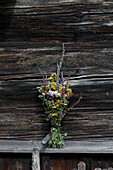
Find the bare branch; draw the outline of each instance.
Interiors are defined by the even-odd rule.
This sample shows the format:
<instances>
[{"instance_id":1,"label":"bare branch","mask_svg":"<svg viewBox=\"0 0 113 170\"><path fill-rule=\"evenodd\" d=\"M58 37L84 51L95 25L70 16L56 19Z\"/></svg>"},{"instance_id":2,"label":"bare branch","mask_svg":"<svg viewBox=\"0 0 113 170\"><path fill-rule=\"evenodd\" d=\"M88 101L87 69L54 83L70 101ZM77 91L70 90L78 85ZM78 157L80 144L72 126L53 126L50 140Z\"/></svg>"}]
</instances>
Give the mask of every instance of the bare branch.
<instances>
[{"instance_id":1,"label":"bare branch","mask_svg":"<svg viewBox=\"0 0 113 170\"><path fill-rule=\"evenodd\" d=\"M77 102L76 102L69 108L67 108L67 111L70 111L73 107L77 105L83 97L81 96L80 96Z\"/></svg>"},{"instance_id":2,"label":"bare branch","mask_svg":"<svg viewBox=\"0 0 113 170\"><path fill-rule=\"evenodd\" d=\"M63 60L64 60L65 48L64 43L62 43L62 56L60 60L60 61L59 65L57 62L57 84L59 84L59 82L60 70L62 66Z\"/></svg>"}]
</instances>

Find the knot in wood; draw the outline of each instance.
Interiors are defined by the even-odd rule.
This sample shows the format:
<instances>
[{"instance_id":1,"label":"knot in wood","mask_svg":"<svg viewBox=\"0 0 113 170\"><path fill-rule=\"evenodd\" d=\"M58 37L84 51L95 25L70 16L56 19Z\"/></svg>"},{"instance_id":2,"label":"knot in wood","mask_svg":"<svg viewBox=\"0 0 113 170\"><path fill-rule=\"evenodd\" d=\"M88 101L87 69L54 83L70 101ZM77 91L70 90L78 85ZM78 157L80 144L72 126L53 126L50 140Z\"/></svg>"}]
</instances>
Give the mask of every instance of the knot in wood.
<instances>
[{"instance_id":1,"label":"knot in wood","mask_svg":"<svg viewBox=\"0 0 113 170\"><path fill-rule=\"evenodd\" d=\"M79 9L79 10L76 11L76 17L82 17L84 15L83 11Z\"/></svg>"}]
</instances>

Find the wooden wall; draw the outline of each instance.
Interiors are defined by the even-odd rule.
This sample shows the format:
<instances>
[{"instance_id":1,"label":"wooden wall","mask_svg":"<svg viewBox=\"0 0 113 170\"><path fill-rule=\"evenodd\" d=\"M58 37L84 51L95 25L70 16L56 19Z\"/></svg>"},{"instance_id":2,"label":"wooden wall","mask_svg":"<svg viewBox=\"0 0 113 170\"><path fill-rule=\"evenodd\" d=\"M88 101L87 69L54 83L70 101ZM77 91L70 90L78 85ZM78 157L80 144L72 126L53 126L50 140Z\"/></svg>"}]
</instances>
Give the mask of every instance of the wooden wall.
<instances>
[{"instance_id":1,"label":"wooden wall","mask_svg":"<svg viewBox=\"0 0 113 170\"><path fill-rule=\"evenodd\" d=\"M43 154L42 158L41 159L41 164L42 170L50 170L54 169L61 170L93 170L112 170L113 168L110 167L113 167L113 155L103 154L105 155L97 154L68 154L70 153L63 155L65 154L56 154L52 153L54 154ZM86 165L86 169L84 166L81 166L81 169L79 166L83 161L84 163L81 165L87 164Z\"/></svg>"},{"instance_id":2,"label":"wooden wall","mask_svg":"<svg viewBox=\"0 0 113 170\"><path fill-rule=\"evenodd\" d=\"M44 119L44 111L40 101L38 98L38 93L35 87L40 85L40 81L42 77L38 69L41 68L45 74L50 75L50 73L56 71L56 63L60 61L62 50L62 43L65 43L65 56L62 69L64 73L65 77L67 77L69 71L72 71L70 82L70 86L71 86L75 95L72 99L71 103L75 102L80 95L84 96L80 103L67 114L63 122L63 127L68 134L67 139L69 140L86 139L90 139L90 138L107 140L113 138L113 5L112 0L108 1L104 0L43 0L1 0L0 3L0 139L41 139L49 132L49 125Z\"/></svg>"},{"instance_id":3,"label":"wooden wall","mask_svg":"<svg viewBox=\"0 0 113 170\"><path fill-rule=\"evenodd\" d=\"M1 154L0 152L0 169L3 170L31 170L32 168L31 169L32 165L31 160L32 155L27 153L28 154L23 154L23 153L21 154L17 153L19 154L16 154L12 153L14 154L9 153L5 154L3 153Z\"/></svg>"}]
</instances>

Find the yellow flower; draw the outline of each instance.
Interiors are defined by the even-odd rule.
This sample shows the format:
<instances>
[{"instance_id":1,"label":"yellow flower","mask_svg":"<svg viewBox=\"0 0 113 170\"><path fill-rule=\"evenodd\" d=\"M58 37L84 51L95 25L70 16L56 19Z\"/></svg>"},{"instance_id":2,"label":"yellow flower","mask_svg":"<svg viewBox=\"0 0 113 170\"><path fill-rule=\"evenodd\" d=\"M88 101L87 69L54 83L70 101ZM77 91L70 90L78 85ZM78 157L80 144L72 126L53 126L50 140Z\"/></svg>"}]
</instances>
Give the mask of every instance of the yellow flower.
<instances>
[{"instance_id":1,"label":"yellow flower","mask_svg":"<svg viewBox=\"0 0 113 170\"><path fill-rule=\"evenodd\" d=\"M59 104L56 104L56 107L59 107Z\"/></svg>"},{"instance_id":2,"label":"yellow flower","mask_svg":"<svg viewBox=\"0 0 113 170\"><path fill-rule=\"evenodd\" d=\"M68 89L67 94L68 95L70 95L72 93L72 89Z\"/></svg>"},{"instance_id":3,"label":"yellow flower","mask_svg":"<svg viewBox=\"0 0 113 170\"><path fill-rule=\"evenodd\" d=\"M61 94L61 90L58 90L58 93Z\"/></svg>"},{"instance_id":4,"label":"yellow flower","mask_svg":"<svg viewBox=\"0 0 113 170\"><path fill-rule=\"evenodd\" d=\"M72 89L69 89L69 93L71 94L72 93Z\"/></svg>"},{"instance_id":5,"label":"yellow flower","mask_svg":"<svg viewBox=\"0 0 113 170\"><path fill-rule=\"evenodd\" d=\"M56 101L55 103L55 106L58 107L59 107L59 105Z\"/></svg>"},{"instance_id":6,"label":"yellow flower","mask_svg":"<svg viewBox=\"0 0 113 170\"><path fill-rule=\"evenodd\" d=\"M69 88L69 84L67 84L67 88Z\"/></svg>"},{"instance_id":7,"label":"yellow flower","mask_svg":"<svg viewBox=\"0 0 113 170\"><path fill-rule=\"evenodd\" d=\"M57 103L60 103L60 100L57 100Z\"/></svg>"},{"instance_id":8,"label":"yellow flower","mask_svg":"<svg viewBox=\"0 0 113 170\"><path fill-rule=\"evenodd\" d=\"M68 83L67 86L66 91L68 91L69 87Z\"/></svg>"},{"instance_id":9,"label":"yellow flower","mask_svg":"<svg viewBox=\"0 0 113 170\"><path fill-rule=\"evenodd\" d=\"M54 78L53 77L49 77L48 80L52 82L54 81Z\"/></svg>"},{"instance_id":10,"label":"yellow flower","mask_svg":"<svg viewBox=\"0 0 113 170\"><path fill-rule=\"evenodd\" d=\"M58 92L61 93L62 91L62 86L63 85L59 84L59 88Z\"/></svg>"},{"instance_id":11,"label":"yellow flower","mask_svg":"<svg viewBox=\"0 0 113 170\"><path fill-rule=\"evenodd\" d=\"M54 81L51 85L52 90L56 90L57 86L57 85Z\"/></svg>"},{"instance_id":12,"label":"yellow flower","mask_svg":"<svg viewBox=\"0 0 113 170\"><path fill-rule=\"evenodd\" d=\"M52 116L59 116L55 113L53 113Z\"/></svg>"},{"instance_id":13,"label":"yellow flower","mask_svg":"<svg viewBox=\"0 0 113 170\"><path fill-rule=\"evenodd\" d=\"M68 90L67 95L70 95L70 92Z\"/></svg>"},{"instance_id":14,"label":"yellow flower","mask_svg":"<svg viewBox=\"0 0 113 170\"><path fill-rule=\"evenodd\" d=\"M59 89L63 90L62 89L62 85L60 84L59 84Z\"/></svg>"},{"instance_id":15,"label":"yellow flower","mask_svg":"<svg viewBox=\"0 0 113 170\"><path fill-rule=\"evenodd\" d=\"M52 73L51 76L51 77L55 78L56 77L56 73Z\"/></svg>"}]
</instances>

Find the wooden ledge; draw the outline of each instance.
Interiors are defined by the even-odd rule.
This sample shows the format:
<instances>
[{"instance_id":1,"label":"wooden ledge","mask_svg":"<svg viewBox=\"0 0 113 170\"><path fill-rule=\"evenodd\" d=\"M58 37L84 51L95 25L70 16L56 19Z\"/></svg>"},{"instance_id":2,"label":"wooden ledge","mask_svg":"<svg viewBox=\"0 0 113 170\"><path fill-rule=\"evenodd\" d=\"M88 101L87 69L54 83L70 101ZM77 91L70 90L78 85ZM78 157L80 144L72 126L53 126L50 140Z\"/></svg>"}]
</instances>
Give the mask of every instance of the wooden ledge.
<instances>
[{"instance_id":1,"label":"wooden ledge","mask_svg":"<svg viewBox=\"0 0 113 170\"><path fill-rule=\"evenodd\" d=\"M32 153L32 152L34 148L38 150L41 153L113 153L113 142L112 140L106 141L99 140L81 141L65 141L65 146L63 148L59 149L48 148L47 146L41 144L41 141L26 141L8 140L0 140L0 152L8 153L6 152L15 153Z\"/></svg>"}]
</instances>

